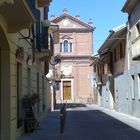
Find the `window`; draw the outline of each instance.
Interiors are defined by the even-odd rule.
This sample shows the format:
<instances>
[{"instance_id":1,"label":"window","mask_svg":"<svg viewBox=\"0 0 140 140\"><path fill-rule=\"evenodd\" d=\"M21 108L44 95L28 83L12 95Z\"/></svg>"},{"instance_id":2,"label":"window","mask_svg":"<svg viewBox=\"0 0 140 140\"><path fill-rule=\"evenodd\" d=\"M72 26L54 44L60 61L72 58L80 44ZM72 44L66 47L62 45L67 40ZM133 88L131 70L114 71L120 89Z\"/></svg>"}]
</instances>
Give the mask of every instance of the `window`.
<instances>
[{"instance_id":1,"label":"window","mask_svg":"<svg viewBox=\"0 0 140 140\"><path fill-rule=\"evenodd\" d=\"M61 44L60 42L60 52L63 52L62 42Z\"/></svg>"},{"instance_id":2,"label":"window","mask_svg":"<svg viewBox=\"0 0 140 140\"><path fill-rule=\"evenodd\" d=\"M44 79L44 75L42 75L42 110L45 111L45 86Z\"/></svg>"},{"instance_id":3,"label":"window","mask_svg":"<svg viewBox=\"0 0 140 140\"><path fill-rule=\"evenodd\" d=\"M140 101L140 72L138 75L138 98Z\"/></svg>"},{"instance_id":4,"label":"window","mask_svg":"<svg viewBox=\"0 0 140 140\"><path fill-rule=\"evenodd\" d=\"M70 42L70 52L72 52L72 42Z\"/></svg>"},{"instance_id":5,"label":"window","mask_svg":"<svg viewBox=\"0 0 140 140\"><path fill-rule=\"evenodd\" d=\"M21 94L22 96L22 89L21 91L22 87L22 65L19 63L17 63L17 128L19 128L23 125L23 121L21 120L23 120L22 107L21 96L22 98Z\"/></svg>"},{"instance_id":6,"label":"window","mask_svg":"<svg viewBox=\"0 0 140 140\"><path fill-rule=\"evenodd\" d=\"M69 40L64 40L64 41L60 43L60 52L66 52L67 53L72 52L72 42L68 41Z\"/></svg>"},{"instance_id":7,"label":"window","mask_svg":"<svg viewBox=\"0 0 140 140\"><path fill-rule=\"evenodd\" d=\"M96 64L94 64L94 72L96 72Z\"/></svg>"},{"instance_id":8,"label":"window","mask_svg":"<svg viewBox=\"0 0 140 140\"><path fill-rule=\"evenodd\" d=\"M59 90L60 88L60 83L59 82L55 82L55 90Z\"/></svg>"},{"instance_id":9,"label":"window","mask_svg":"<svg viewBox=\"0 0 140 140\"><path fill-rule=\"evenodd\" d=\"M120 45L120 59L125 57L125 42L121 42Z\"/></svg>"},{"instance_id":10,"label":"window","mask_svg":"<svg viewBox=\"0 0 140 140\"><path fill-rule=\"evenodd\" d=\"M114 50L114 62L118 61L117 60L116 55L116 47Z\"/></svg>"},{"instance_id":11,"label":"window","mask_svg":"<svg viewBox=\"0 0 140 140\"><path fill-rule=\"evenodd\" d=\"M29 68L27 68L27 86L28 94L30 94L31 86L31 69Z\"/></svg>"},{"instance_id":12,"label":"window","mask_svg":"<svg viewBox=\"0 0 140 140\"><path fill-rule=\"evenodd\" d=\"M136 25L137 30L140 35L140 20Z\"/></svg>"},{"instance_id":13,"label":"window","mask_svg":"<svg viewBox=\"0 0 140 140\"><path fill-rule=\"evenodd\" d=\"M69 44L67 40L65 40L64 43L64 52L68 52L68 49L69 45L68 47Z\"/></svg>"},{"instance_id":14,"label":"window","mask_svg":"<svg viewBox=\"0 0 140 140\"><path fill-rule=\"evenodd\" d=\"M108 63L104 64L104 74L108 74L108 64L106 64Z\"/></svg>"},{"instance_id":15,"label":"window","mask_svg":"<svg viewBox=\"0 0 140 140\"><path fill-rule=\"evenodd\" d=\"M132 99L135 99L135 79L134 75L130 76L132 77L132 83L131 81L132 85L131 84L132 87L132 95L131 93Z\"/></svg>"},{"instance_id":16,"label":"window","mask_svg":"<svg viewBox=\"0 0 140 140\"><path fill-rule=\"evenodd\" d=\"M105 72L105 68L104 70L105 65L103 63L102 68L102 73L104 76Z\"/></svg>"},{"instance_id":17,"label":"window","mask_svg":"<svg viewBox=\"0 0 140 140\"><path fill-rule=\"evenodd\" d=\"M99 66L97 67L98 77L100 74L100 67Z\"/></svg>"},{"instance_id":18,"label":"window","mask_svg":"<svg viewBox=\"0 0 140 140\"><path fill-rule=\"evenodd\" d=\"M39 76L39 72L37 72L37 93L39 96L40 87L39 81L40 82ZM40 111L40 105L38 101L37 108L37 112L39 115Z\"/></svg>"}]
</instances>

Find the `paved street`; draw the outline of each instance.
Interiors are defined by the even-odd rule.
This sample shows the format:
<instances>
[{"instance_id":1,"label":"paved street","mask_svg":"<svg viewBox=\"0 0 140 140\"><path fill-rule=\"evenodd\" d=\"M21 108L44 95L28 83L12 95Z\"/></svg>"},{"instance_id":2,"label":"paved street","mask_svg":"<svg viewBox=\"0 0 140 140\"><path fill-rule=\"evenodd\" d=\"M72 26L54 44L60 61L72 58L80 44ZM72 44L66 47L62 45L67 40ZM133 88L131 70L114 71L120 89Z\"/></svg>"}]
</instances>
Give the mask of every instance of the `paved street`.
<instances>
[{"instance_id":1,"label":"paved street","mask_svg":"<svg viewBox=\"0 0 140 140\"><path fill-rule=\"evenodd\" d=\"M87 105L89 106L82 105L78 105L78 106L74 105L70 106L68 106L67 113L65 129L63 134L60 134L60 132L59 111L55 111L51 113L46 117L43 118L40 123L40 129L31 134L24 136L17 140L139 140L140 138L140 119L139 119L132 117L119 113L94 105Z\"/></svg>"}]
</instances>

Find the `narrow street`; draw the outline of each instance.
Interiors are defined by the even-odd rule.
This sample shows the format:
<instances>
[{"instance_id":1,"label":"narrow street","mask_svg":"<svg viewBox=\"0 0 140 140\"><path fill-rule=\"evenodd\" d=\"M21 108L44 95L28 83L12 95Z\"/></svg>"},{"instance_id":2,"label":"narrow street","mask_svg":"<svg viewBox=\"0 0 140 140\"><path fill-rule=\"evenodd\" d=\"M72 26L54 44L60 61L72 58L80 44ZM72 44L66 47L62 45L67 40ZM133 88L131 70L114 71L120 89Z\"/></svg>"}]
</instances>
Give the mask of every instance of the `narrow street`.
<instances>
[{"instance_id":1,"label":"narrow street","mask_svg":"<svg viewBox=\"0 0 140 140\"><path fill-rule=\"evenodd\" d=\"M113 111L94 105L87 105L80 104L82 105L68 105L67 112L65 129L63 134L60 134L60 128L59 111L55 111L51 113L42 119L40 123L40 128L33 133L22 137L17 140L139 140L140 138L140 119L139 119L132 117Z\"/></svg>"}]
</instances>

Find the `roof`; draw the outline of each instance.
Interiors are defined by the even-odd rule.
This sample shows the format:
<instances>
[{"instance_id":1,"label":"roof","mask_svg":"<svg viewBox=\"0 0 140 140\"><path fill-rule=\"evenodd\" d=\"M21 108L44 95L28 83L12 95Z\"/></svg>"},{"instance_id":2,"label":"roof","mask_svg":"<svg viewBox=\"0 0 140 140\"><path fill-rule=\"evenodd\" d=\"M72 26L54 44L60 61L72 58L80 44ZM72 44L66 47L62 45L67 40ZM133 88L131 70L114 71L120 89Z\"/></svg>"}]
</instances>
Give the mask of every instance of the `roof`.
<instances>
[{"instance_id":1,"label":"roof","mask_svg":"<svg viewBox=\"0 0 140 140\"><path fill-rule=\"evenodd\" d=\"M127 0L122 9L122 12L127 12L125 13L131 14L134 9L139 2L140 2L139 0Z\"/></svg>"},{"instance_id":2,"label":"roof","mask_svg":"<svg viewBox=\"0 0 140 140\"><path fill-rule=\"evenodd\" d=\"M106 52L106 50L108 50L110 45L117 40L127 39L125 38L126 34L127 28L126 24L123 24L119 26L110 31L110 33L106 39L105 41L100 48L99 47L98 53L100 53L104 51Z\"/></svg>"}]
</instances>

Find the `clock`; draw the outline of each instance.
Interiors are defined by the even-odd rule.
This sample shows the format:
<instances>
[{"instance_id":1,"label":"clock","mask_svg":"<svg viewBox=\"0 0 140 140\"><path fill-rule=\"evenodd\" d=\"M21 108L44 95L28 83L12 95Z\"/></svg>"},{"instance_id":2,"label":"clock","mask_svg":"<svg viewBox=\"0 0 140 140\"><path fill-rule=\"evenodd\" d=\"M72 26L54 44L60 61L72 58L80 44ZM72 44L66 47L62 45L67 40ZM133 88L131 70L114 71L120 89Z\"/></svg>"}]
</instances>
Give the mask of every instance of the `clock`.
<instances>
[{"instance_id":1,"label":"clock","mask_svg":"<svg viewBox=\"0 0 140 140\"><path fill-rule=\"evenodd\" d=\"M63 22L63 25L66 26L67 26L69 22L66 18Z\"/></svg>"}]
</instances>

